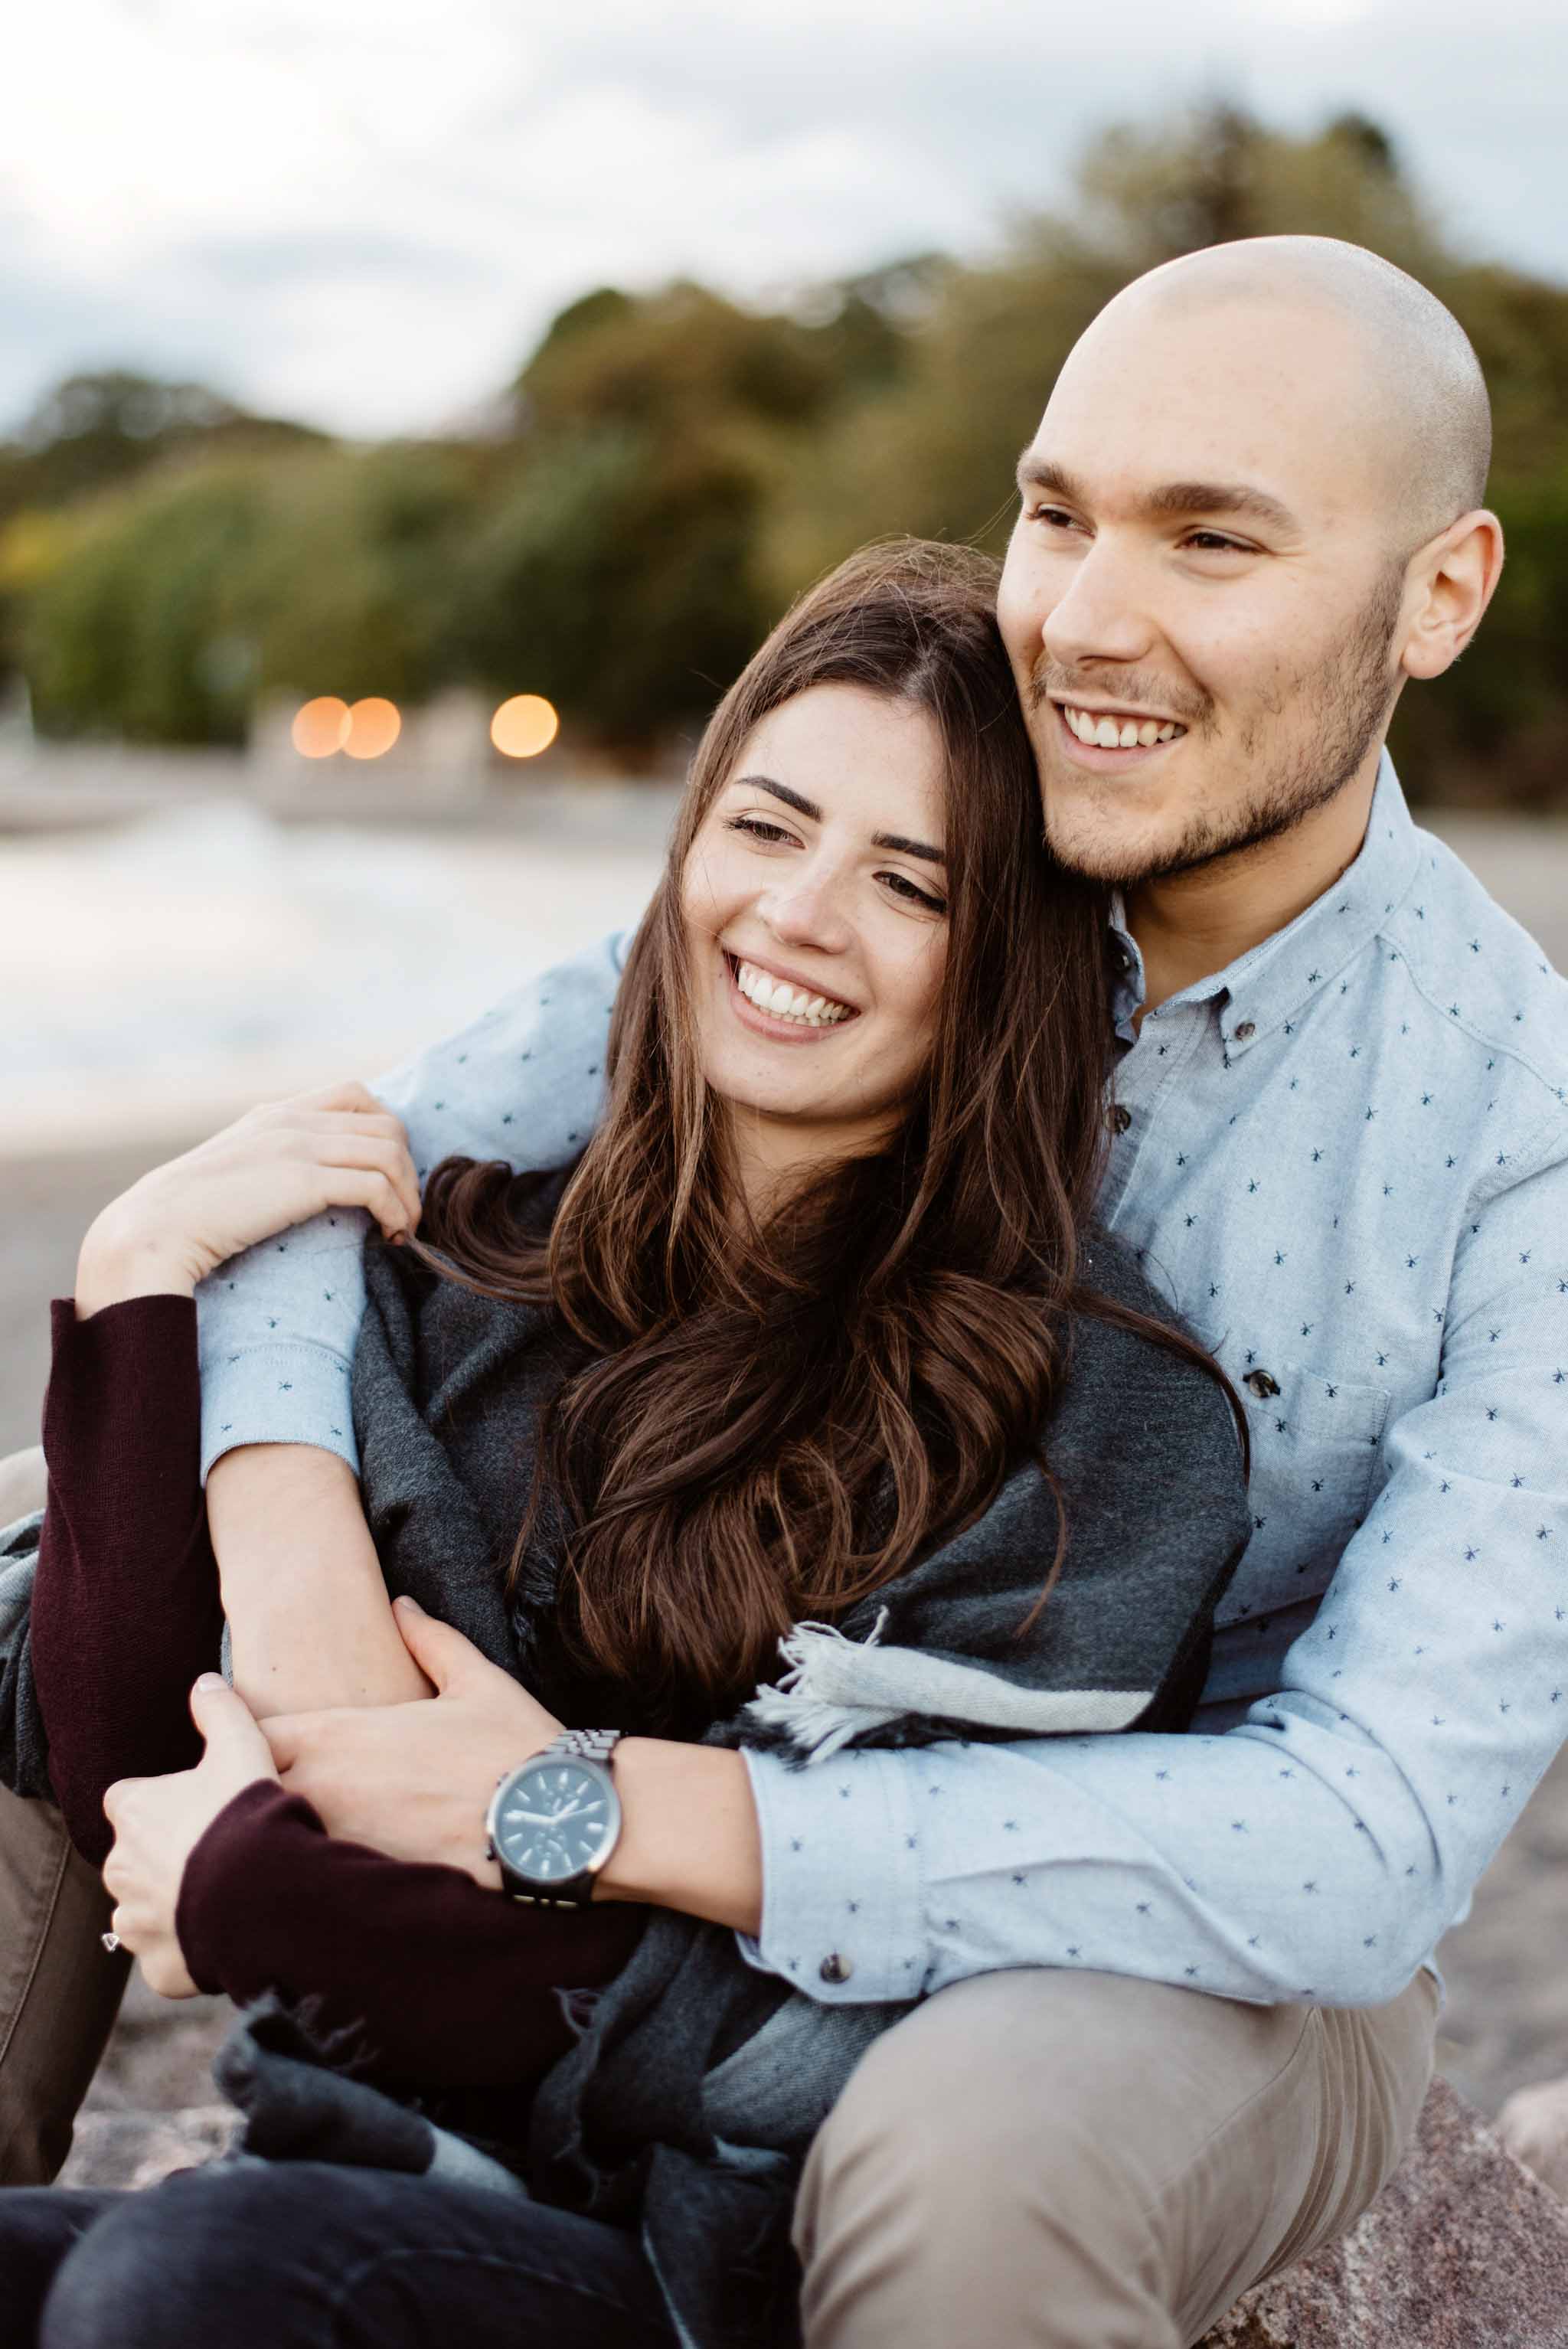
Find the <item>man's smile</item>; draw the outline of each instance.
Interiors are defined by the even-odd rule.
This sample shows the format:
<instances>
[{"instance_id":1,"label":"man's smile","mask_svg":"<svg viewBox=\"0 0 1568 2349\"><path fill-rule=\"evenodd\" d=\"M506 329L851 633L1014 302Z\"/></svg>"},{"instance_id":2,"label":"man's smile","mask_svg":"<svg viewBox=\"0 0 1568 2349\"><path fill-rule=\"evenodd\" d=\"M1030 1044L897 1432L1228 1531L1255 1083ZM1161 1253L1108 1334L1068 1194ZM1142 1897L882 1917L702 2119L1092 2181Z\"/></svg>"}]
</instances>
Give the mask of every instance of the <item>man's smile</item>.
<instances>
[{"instance_id":1,"label":"man's smile","mask_svg":"<svg viewBox=\"0 0 1568 2349\"><path fill-rule=\"evenodd\" d=\"M1133 709L1095 708L1051 698L1072 762L1099 771L1115 771L1146 763L1184 737L1188 730L1182 723Z\"/></svg>"}]
</instances>

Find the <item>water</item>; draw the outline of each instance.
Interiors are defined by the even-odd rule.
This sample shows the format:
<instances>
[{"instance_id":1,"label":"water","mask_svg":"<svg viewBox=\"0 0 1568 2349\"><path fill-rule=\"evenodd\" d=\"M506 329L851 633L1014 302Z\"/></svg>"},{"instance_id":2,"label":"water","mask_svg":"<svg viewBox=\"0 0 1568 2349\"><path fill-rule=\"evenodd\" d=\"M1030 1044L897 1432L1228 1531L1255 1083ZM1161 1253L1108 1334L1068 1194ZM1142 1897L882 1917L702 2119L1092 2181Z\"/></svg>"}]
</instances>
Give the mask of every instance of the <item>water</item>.
<instances>
[{"instance_id":1,"label":"water","mask_svg":"<svg viewBox=\"0 0 1568 2349\"><path fill-rule=\"evenodd\" d=\"M162 812L126 829L0 842L0 1153L11 1155L134 1139L213 1123L258 1098L349 1075L368 1075L457 1028L530 973L639 916L661 861L645 823L603 838L284 826L242 801L218 801Z\"/></svg>"}]
</instances>

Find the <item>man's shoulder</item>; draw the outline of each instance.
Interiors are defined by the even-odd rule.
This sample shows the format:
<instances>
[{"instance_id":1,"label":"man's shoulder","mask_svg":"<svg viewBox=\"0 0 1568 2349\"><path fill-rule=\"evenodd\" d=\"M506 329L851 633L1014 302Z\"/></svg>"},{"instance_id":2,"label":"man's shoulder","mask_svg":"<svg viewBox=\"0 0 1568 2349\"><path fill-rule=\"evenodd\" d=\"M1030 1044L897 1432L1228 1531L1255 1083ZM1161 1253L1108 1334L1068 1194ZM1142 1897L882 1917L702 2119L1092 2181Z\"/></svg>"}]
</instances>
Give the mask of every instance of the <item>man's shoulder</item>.
<instances>
[{"instance_id":1,"label":"man's shoulder","mask_svg":"<svg viewBox=\"0 0 1568 2349\"><path fill-rule=\"evenodd\" d=\"M510 1161L517 1166L553 1166L576 1154L598 1114L603 1097L604 1048L626 942L619 936L607 938L511 990L464 1030L436 1043L374 1082L377 1092L406 1123L420 1180L438 1159L453 1154Z\"/></svg>"},{"instance_id":2,"label":"man's shoulder","mask_svg":"<svg viewBox=\"0 0 1568 2349\"><path fill-rule=\"evenodd\" d=\"M1482 1071L1516 1093L1518 1107L1545 1118L1553 1101L1568 1105L1568 978L1555 969L1542 945L1498 903L1462 859L1438 836L1418 830L1420 858L1411 887L1382 923L1381 936L1408 972L1431 1019L1461 1052L1468 1042Z\"/></svg>"}]
</instances>

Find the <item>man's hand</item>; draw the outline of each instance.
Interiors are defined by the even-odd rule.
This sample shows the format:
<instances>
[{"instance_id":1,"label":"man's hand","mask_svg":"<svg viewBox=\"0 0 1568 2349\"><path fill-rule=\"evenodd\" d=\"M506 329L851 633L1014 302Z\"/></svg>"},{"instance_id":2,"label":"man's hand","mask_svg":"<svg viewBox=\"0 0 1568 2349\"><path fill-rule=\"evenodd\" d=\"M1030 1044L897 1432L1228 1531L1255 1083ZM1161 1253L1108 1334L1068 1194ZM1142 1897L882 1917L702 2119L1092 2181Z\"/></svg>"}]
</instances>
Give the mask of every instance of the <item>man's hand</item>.
<instances>
[{"instance_id":1,"label":"man's hand","mask_svg":"<svg viewBox=\"0 0 1568 2349\"><path fill-rule=\"evenodd\" d=\"M217 1674L205 1674L195 1683L191 1699L191 1714L207 1744L202 1759L192 1770L160 1777L119 1780L105 1793L103 1810L116 1831L102 1876L116 1903L110 1924L124 1945L135 1953L149 1986L167 1998L191 1997L196 1991L175 1934L175 1913L186 1862L209 1825L247 1785L277 1775L265 1739L242 1701Z\"/></svg>"},{"instance_id":2,"label":"man's hand","mask_svg":"<svg viewBox=\"0 0 1568 2349\"><path fill-rule=\"evenodd\" d=\"M562 1725L511 1678L489 1661L459 1633L401 1598L393 1610L409 1654L437 1692L432 1700L387 1707L358 1707L272 1717L260 1723L285 1790L309 1801L331 1834L362 1843L399 1859L445 1864L464 1870L483 1887L499 1888L500 1871L485 1852L484 1816L498 1781L552 1742Z\"/></svg>"}]
</instances>

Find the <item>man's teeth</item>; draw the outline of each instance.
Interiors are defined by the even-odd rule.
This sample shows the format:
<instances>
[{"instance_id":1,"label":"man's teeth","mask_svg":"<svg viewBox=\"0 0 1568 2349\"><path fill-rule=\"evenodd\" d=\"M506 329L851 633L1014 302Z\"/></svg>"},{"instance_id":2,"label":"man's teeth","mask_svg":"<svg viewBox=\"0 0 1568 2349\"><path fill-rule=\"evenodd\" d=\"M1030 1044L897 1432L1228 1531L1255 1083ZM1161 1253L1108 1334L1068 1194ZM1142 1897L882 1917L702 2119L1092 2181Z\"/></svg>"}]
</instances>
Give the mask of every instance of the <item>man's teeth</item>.
<instances>
[{"instance_id":1,"label":"man's teeth","mask_svg":"<svg viewBox=\"0 0 1568 2349\"><path fill-rule=\"evenodd\" d=\"M1099 715L1064 705L1064 715L1071 730L1084 743L1109 749L1154 746L1156 742L1168 742L1186 730L1175 722L1135 721L1130 719Z\"/></svg>"},{"instance_id":2,"label":"man's teeth","mask_svg":"<svg viewBox=\"0 0 1568 2349\"><path fill-rule=\"evenodd\" d=\"M777 979L747 962L738 963L736 980L740 992L758 1009L775 1017L817 1026L837 1024L851 1016L852 1008L820 994L810 994Z\"/></svg>"}]
</instances>

